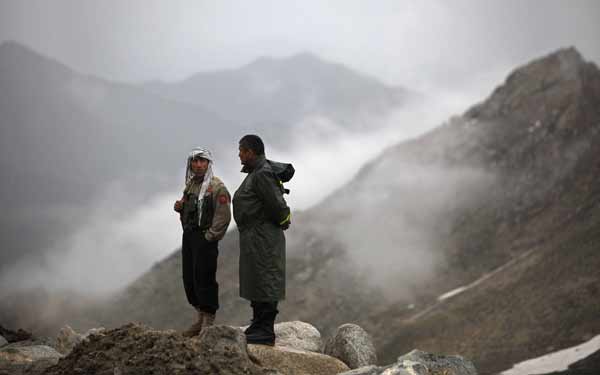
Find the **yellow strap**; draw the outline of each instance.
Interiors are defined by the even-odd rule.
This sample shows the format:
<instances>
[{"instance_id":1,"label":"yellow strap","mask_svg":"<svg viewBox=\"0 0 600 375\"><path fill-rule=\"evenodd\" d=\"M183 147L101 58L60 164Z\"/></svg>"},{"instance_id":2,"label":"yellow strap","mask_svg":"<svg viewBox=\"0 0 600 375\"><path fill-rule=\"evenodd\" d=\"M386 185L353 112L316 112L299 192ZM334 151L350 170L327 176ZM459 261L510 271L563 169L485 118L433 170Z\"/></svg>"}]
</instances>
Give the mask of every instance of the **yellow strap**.
<instances>
[{"instance_id":1,"label":"yellow strap","mask_svg":"<svg viewBox=\"0 0 600 375\"><path fill-rule=\"evenodd\" d=\"M284 220L279 223L279 225L282 225L291 220L291 212Z\"/></svg>"}]
</instances>

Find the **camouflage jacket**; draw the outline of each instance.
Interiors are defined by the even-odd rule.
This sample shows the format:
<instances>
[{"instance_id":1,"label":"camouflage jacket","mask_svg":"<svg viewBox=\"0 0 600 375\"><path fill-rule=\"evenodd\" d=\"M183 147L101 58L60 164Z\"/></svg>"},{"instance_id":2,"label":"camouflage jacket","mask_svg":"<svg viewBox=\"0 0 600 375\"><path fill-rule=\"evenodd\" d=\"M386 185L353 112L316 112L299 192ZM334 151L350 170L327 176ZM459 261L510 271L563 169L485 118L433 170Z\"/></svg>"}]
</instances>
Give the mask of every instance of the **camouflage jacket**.
<instances>
[{"instance_id":1,"label":"camouflage jacket","mask_svg":"<svg viewBox=\"0 0 600 375\"><path fill-rule=\"evenodd\" d=\"M202 205L202 214L201 223L198 223L198 213L197 202L202 180L192 179L186 186L183 193L183 207L180 213L180 217L182 225L184 231L190 231L198 229L205 232L205 238L209 241L216 241L223 238L231 220L231 197L223 182L217 177L213 176Z\"/></svg>"}]
</instances>

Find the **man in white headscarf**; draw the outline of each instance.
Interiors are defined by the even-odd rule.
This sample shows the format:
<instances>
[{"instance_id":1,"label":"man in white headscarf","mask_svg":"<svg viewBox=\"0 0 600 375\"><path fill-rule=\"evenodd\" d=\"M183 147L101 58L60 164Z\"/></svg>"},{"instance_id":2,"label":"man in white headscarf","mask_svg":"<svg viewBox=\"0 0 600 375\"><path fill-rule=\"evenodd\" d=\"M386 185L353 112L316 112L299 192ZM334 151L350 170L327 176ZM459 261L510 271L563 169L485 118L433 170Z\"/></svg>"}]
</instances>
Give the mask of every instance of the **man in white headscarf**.
<instances>
[{"instance_id":1,"label":"man in white headscarf","mask_svg":"<svg viewBox=\"0 0 600 375\"><path fill-rule=\"evenodd\" d=\"M218 251L218 241L223 238L231 219L230 194L221 180L212 174L213 159L210 151L200 148L195 148L188 156L186 167L185 187L182 198L175 202L174 210L179 213L183 230L182 247L182 267L184 288L188 302L197 310L197 321L183 333L184 336L191 337L199 334L203 328L210 326L214 323L216 312L219 308L218 297L218 284L216 280L216 275Z\"/></svg>"}]
</instances>

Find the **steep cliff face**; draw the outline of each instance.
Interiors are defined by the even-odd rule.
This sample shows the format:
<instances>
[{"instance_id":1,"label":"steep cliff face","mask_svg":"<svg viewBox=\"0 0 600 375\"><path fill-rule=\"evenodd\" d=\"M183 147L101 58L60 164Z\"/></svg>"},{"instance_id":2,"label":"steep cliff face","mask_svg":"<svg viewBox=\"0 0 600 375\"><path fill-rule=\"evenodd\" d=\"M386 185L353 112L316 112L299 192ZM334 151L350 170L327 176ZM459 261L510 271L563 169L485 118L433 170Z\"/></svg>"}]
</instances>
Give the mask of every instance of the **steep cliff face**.
<instances>
[{"instance_id":1,"label":"steep cliff face","mask_svg":"<svg viewBox=\"0 0 600 375\"><path fill-rule=\"evenodd\" d=\"M353 181L311 209L296 215L288 237L288 299L282 306L283 318L308 320L326 333L342 322L357 322L373 335L383 364L390 362L398 355L415 348L434 352L459 353L472 359L483 374L509 367L512 363L580 342L600 332L597 314L600 309L600 256L596 253L600 238L600 155L596 146L600 140L600 73L595 65L584 61L575 49L563 49L515 70L488 99L425 135L391 148L361 169ZM180 287L180 256L176 253L143 276L112 303L104 321L117 322L122 315L160 327L182 327L193 319ZM219 320L239 325L251 316L247 303L237 298L237 233L233 232L222 242L219 271L222 307Z\"/></svg>"},{"instance_id":2,"label":"steep cliff face","mask_svg":"<svg viewBox=\"0 0 600 375\"><path fill-rule=\"evenodd\" d=\"M445 352L457 352L473 357L483 373L499 370L511 363L584 341L600 331L598 294L600 290L599 257L596 250L600 239L600 154L596 146L600 138L600 73L595 65L585 62L575 50L566 48L517 70L487 100L413 143L411 152L402 144L387 155L403 155L428 163L440 163L448 169L466 165L484 170L493 176L483 193L452 211L446 232L440 232L444 261L422 294L423 308L409 315L401 305L385 313L402 317L394 326L395 337L387 336L381 350L387 358L413 347ZM459 287L452 298L433 298ZM444 145L440 148L435 142L440 140Z\"/></svg>"}]
</instances>

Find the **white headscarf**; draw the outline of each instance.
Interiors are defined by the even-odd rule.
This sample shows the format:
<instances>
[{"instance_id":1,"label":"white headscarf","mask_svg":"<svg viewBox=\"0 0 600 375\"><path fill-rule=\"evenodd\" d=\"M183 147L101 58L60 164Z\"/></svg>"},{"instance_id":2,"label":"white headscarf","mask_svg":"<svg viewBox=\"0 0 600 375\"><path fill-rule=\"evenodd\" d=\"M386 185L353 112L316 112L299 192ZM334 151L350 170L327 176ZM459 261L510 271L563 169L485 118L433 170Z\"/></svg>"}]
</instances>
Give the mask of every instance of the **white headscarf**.
<instances>
[{"instance_id":1,"label":"white headscarf","mask_svg":"<svg viewBox=\"0 0 600 375\"><path fill-rule=\"evenodd\" d=\"M197 207L198 211L198 225L201 225L201 220L204 197L212 179L213 175L212 167L213 165L213 159L212 155L210 151L204 148L196 147L190 153L187 160L185 182L187 188L188 185L194 177L194 174L191 168L191 163L194 158L199 157L206 159L209 161L208 167L204 176L202 184L200 191L198 195Z\"/></svg>"}]
</instances>

